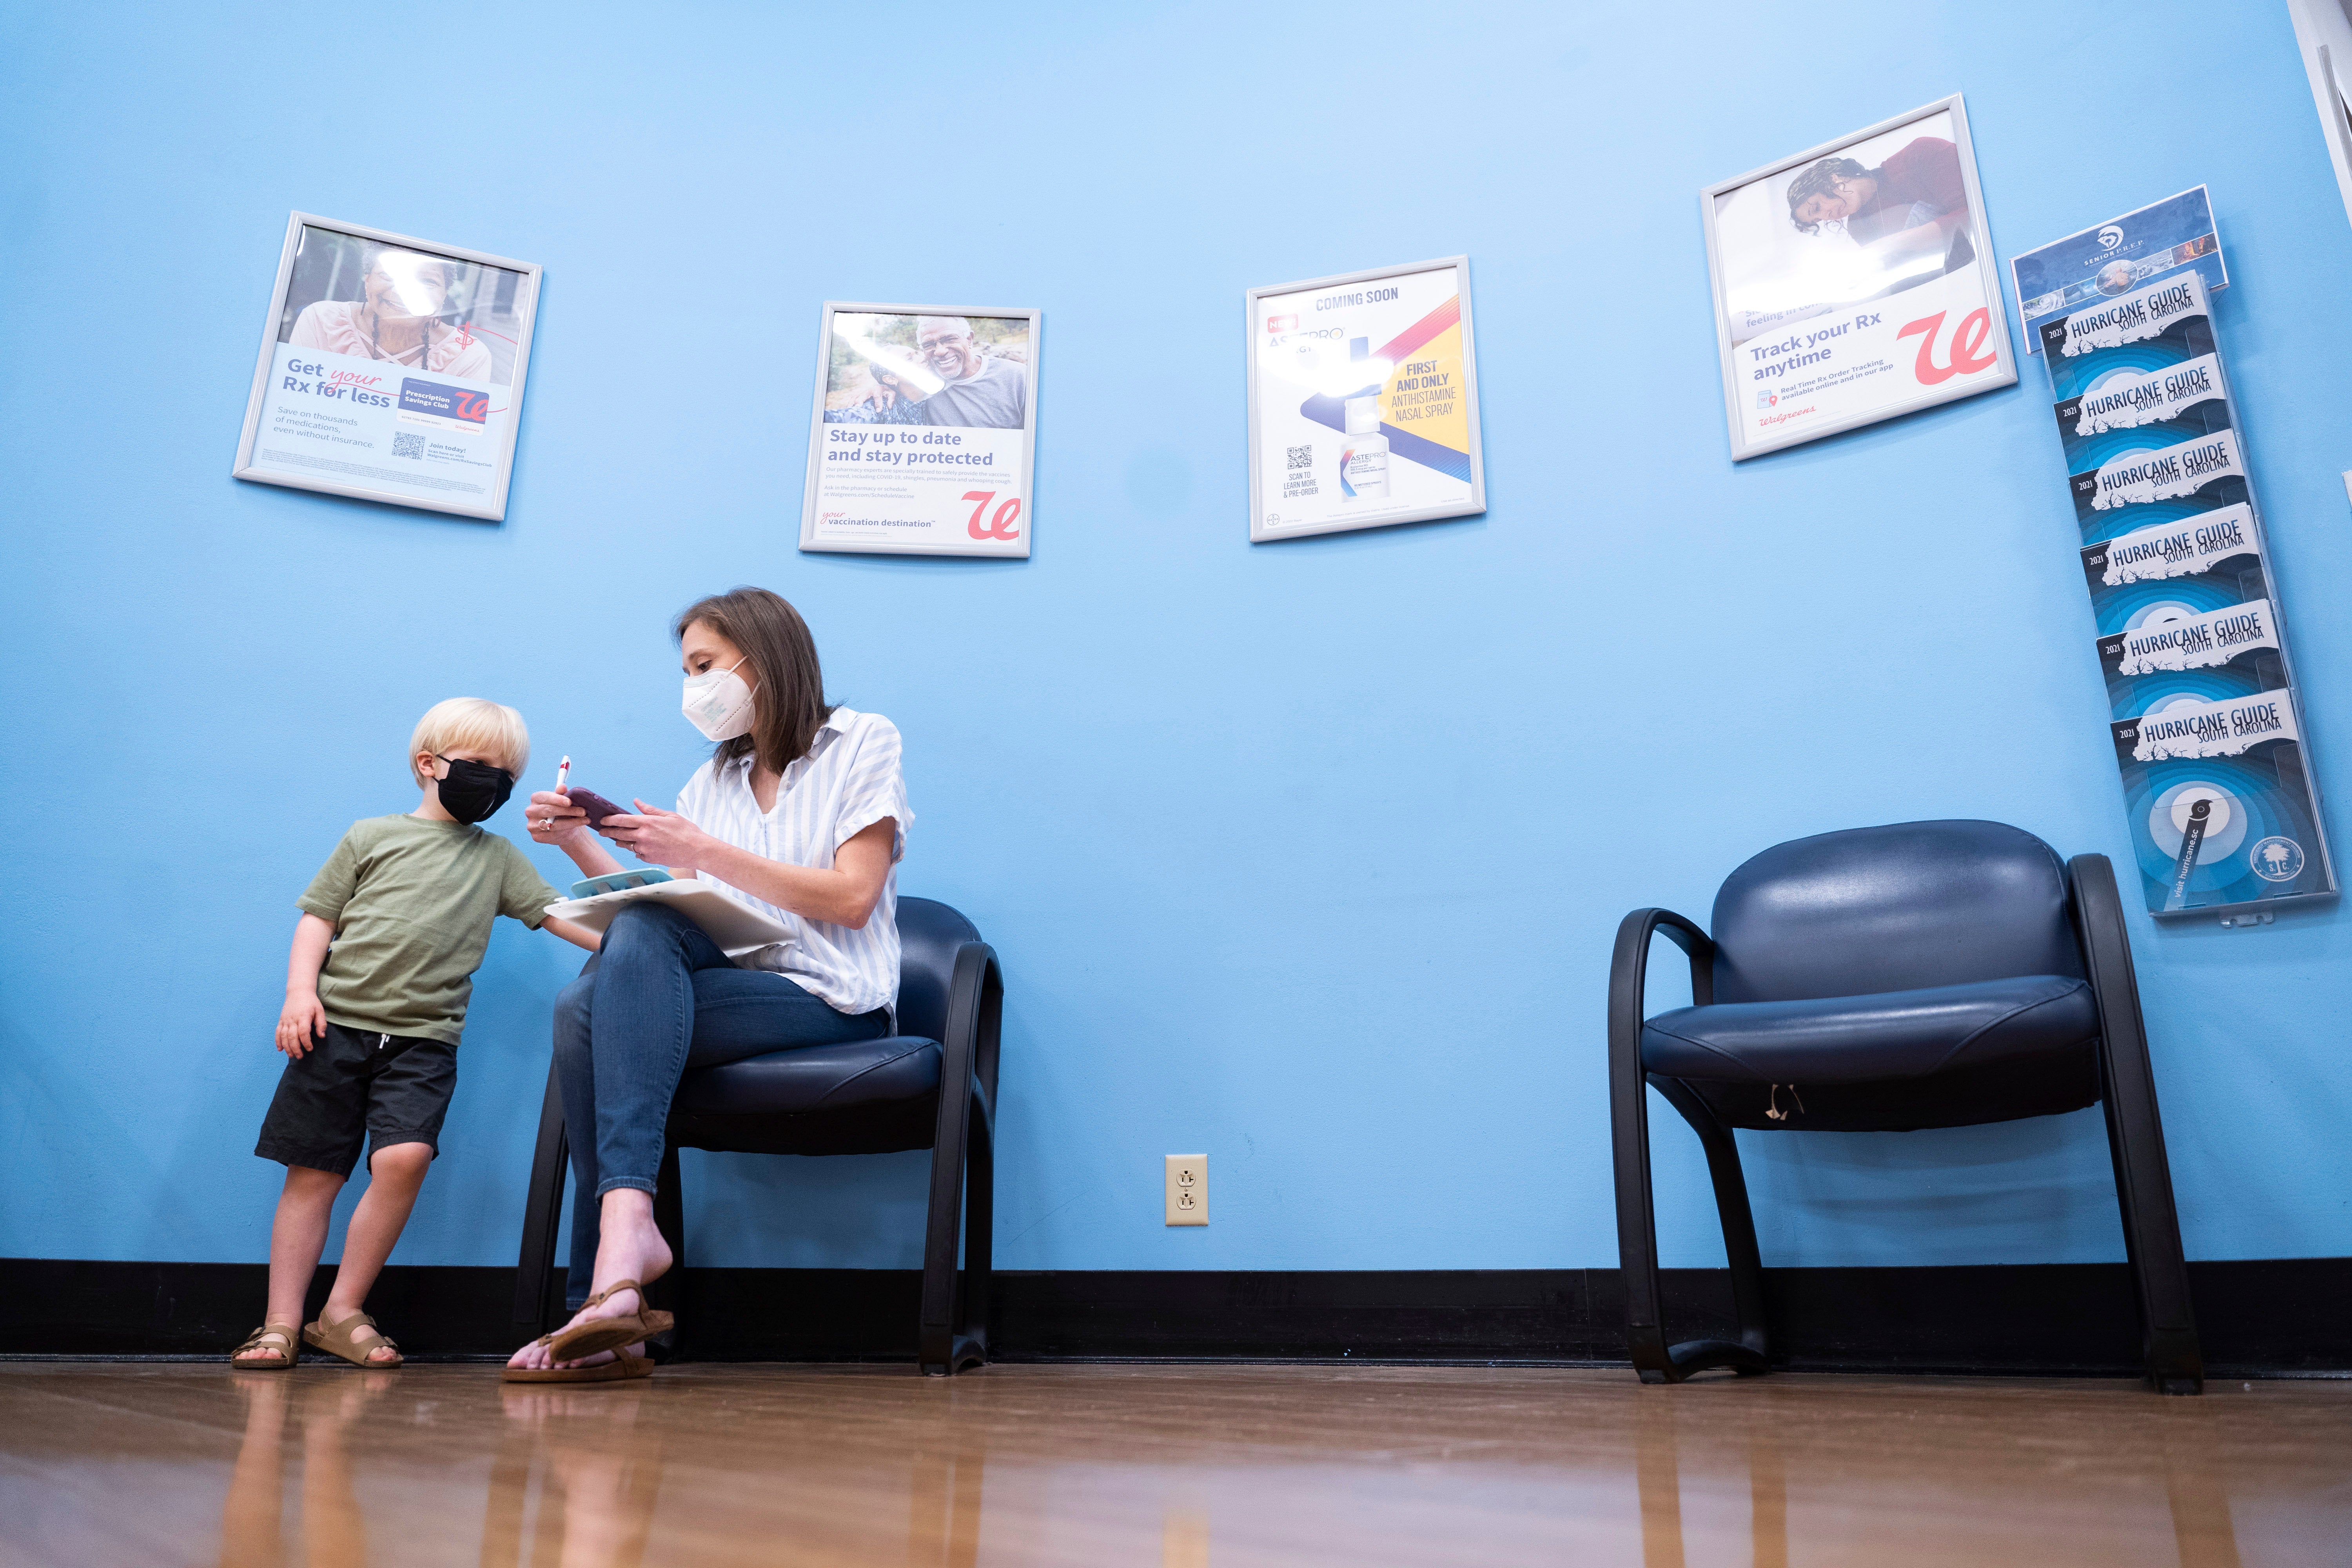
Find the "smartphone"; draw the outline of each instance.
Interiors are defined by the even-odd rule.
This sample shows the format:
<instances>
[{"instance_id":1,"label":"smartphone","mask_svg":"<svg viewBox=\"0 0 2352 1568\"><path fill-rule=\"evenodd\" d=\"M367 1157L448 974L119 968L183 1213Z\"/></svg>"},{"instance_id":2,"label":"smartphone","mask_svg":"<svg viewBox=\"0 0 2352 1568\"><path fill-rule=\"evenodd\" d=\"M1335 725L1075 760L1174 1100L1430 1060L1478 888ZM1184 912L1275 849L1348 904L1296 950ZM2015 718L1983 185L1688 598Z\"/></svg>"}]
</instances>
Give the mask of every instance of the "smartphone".
<instances>
[{"instance_id":1,"label":"smartphone","mask_svg":"<svg viewBox=\"0 0 2352 1568\"><path fill-rule=\"evenodd\" d=\"M593 827L600 826L605 818L614 815L628 814L628 808L616 805L593 792L576 786L571 786L564 792L575 805L585 810L589 825Z\"/></svg>"}]
</instances>

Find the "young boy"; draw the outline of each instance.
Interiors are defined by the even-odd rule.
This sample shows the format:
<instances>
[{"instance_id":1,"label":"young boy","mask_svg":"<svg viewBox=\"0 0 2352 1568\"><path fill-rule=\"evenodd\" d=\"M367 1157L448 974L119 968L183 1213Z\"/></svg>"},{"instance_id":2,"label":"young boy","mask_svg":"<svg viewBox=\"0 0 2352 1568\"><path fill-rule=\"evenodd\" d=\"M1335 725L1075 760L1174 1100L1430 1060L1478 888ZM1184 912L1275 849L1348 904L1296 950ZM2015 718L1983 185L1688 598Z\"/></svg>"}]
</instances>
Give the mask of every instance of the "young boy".
<instances>
[{"instance_id":1,"label":"young boy","mask_svg":"<svg viewBox=\"0 0 2352 1568\"><path fill-rule=\"evenodd\" d=\"M474 972L482 961L493 917L503 914L593 952L598 935L541 913L558 897L509 841L476 826L506 802L529 757L528 730L517 710L477 698L438 702L415 729L408 761L423 798L415 812L354 823L301 898L276 1047L289 1058L255 1152L289 1167L273 1226L267 1321L231 1357L239 1368L279 1371L295 1364L295 1331L327 1234L333 1202L366 1143L373 1182L350 1219L341 1264L320 1319L299 1331L303 1342L367 1367L397 1367L401 1354L361 1307L404 1226L431 1161L457 1080L457 1051Z\"/></svg>"}]
</instances>

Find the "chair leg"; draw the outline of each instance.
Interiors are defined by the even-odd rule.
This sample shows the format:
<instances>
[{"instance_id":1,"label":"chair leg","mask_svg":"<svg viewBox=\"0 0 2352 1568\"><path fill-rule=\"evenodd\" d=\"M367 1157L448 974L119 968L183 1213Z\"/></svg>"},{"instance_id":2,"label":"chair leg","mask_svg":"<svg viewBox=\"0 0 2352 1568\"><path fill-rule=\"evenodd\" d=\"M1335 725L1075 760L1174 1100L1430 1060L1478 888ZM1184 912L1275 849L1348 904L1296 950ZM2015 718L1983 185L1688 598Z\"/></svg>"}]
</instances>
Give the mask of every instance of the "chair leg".
<instances>
[{"instance_id":1,"label":"chair leg","mask_svg":"<svg viewBox=\"0 0 2352 1568\"><path fill-rule=\"evenodd\" d=\"M948 1375L956 1371L955 1330L958 1316L959 1247L963 1196L965 1159L971 1119L971 1087L969 1072L943 1073L933 1150L918 1346L919 1371L927 1375Z\"/></svg>"},{"instance_id":2,"label":"chair leg","mask_svg":"<svg viewBox=\"0 0 2352 1568\"><path fill-rule=\"evenodd\" d=\"M653 1210L656 1226L672 1254L672 1266L667 1273L648 1285L645 1293L648 1306L675 1312L683 1323L688 1315L680 1310L687 1258L686 1237L683 1215L682 1172L678 1147L666 1140L664 1157L657 1174ZM675 1353L678 1347L674 1331L670 1350Z\"/></svg>"},{"instance_id":3,"label":"chair leg","mask_svg":"<svg viewBox=\"0 0 2352 1568\"><path fill-rule=\"evenodd\" d=\"M2151 1387L2163 1394L2195 1394L2202 1393L2201 1349L2193 1319L2185 1259L2144 1045L2140 1046L2137 1074L2123 1060L2105 1063L2106 1090L2103 1098L2120 1212L2141 1321L2145 1374Z\"/></svg>"},{"instance_id":4,"label":"chair leg","mask_svg":"<svg viewBox=\"0 0 2352 1568\"><path fill-rule=\"evenodd\" d=\"M1658 1273L1649 1152L1646 1087L1638 1058L1638 1039L1617 1040L1612 1030L1610 1064L1612 1156L1621 1276L1626 1308L1630 1358L1643 1384L1679 1381L1665 1344Z\"/></svg>"},{"instance_id":5,"label":"chair leg","mask_svg":"<svg viewBox=\"0 0 2352 1568\"><path fill-rule=\"evenodd\" d=\"M1769 1371L1759 1258L1736 1148L1711 1116L1694 1121L1707 1152L1725 1233L1741 1330L1739 1342L1696 1340L1668 1346L1663 1322L1663 1302L1658 1276L1648 1146L1645 1081L1637 1062L1628 1063L1631 1092L1619 1093L1619 1063L1612 1059L1612 1151L1615 1164L1621 1273L1627 1303L1629 1353L1641 1382L1648 1384L1679 1383L1698 1371L1728 1366L1747 1376ZM1689 1091L1661 1079L1659 1088L1681 1110L1674 1093Z\"/></svg>"},{"instance_id":6,"label":"chair leg","mask_svg":"<svg viewBox=\"0 0 2352 1568\"><path fill-rule=\"evenodd\" d=\"M961 1282L961 1327L953 1347L954 1371L987 1362L992 1269L993 1135L989 1109L976 1093L969 1120L970 1142L966 1153L966 1187L963 1250L966 1257Z\"/></svg>"},{"instance_id":7,"label":"chair leg","mask_svg":"<svg viewBox=\"0 0 2352 1568\"><path fill-rule=\"evenodd\" d=\"M2134 967L2112 868L2103 856L2079 856L2068 867L2103 1029L2098 1051L2102 1097L2127 1254L2140 1312L2146 1376L2156 1391L2191 1395L2202 1392L2201 1357Z\"/></svg>"},{"instance_id":8,"label":"chair leg","mask_svg":"<svg viewBox=\"0 0 2352 1568\"><path fill-rule=\"evenodd\" d=\"M1724 1237L1741 1346L1753 1352L1754 1362L1732 1362L1741 1375L1755 1375L1769 1370L1769 1340L1762 1267L1742 1167L1733 1131L1720 1123L1696 1093L1678 1080L1659 1079L1655 1086L1697 1133L1705 1152Z\"/></svg>"},{"instance_id":9,"label":"chair leg","mask_svg":"<svg viewBox=\"0 0 2352 1568\"><path fill-rule=\"evenodd\" d=\"M559 1083L551 1065L543 1101L524 1215L513 1313L514 1327L520 1339L534 1339L551 1330L553 1317L551 1303L554 1252L560 1227L568 1168L568 1142Z\"/></svg>"}]
</instances>

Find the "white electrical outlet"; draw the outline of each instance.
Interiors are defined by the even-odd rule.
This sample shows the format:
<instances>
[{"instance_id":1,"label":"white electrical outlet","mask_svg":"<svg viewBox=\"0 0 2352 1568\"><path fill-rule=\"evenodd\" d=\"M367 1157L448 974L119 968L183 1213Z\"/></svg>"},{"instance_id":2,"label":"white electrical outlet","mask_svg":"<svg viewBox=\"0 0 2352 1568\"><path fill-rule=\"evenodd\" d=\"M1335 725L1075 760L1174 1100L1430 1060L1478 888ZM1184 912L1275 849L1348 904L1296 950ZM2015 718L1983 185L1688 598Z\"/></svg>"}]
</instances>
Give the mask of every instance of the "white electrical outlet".
<instances>
[{"instance_id":1,"label":"white electrical outlet","mask_svg":"<svg viewBox=\"0 0 2352 1568\"><path fill-rule=\"evenodd\" d=\"M1205 1154L1171 1155L1166 1156L1165 1177L1165 1223L1169 1226L1205 1226L1208 1222L1208 1194Z\"/></svg>"}]
</instances>

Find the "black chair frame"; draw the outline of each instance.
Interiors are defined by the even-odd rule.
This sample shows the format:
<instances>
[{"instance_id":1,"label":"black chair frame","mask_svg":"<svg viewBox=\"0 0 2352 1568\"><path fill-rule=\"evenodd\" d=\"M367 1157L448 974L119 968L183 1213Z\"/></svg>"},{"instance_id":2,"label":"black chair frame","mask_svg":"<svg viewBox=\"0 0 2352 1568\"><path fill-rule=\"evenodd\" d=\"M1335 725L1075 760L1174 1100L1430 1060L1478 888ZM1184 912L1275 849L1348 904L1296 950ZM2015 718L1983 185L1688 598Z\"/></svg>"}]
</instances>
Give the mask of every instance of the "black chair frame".
<instances>
[{"instance_id":1,"label":"black chair frame","mask_svg":"<svg viewBox=\"0 0 2352 1568\"><path fill-rule=\"evenodd\" d=\"M932 1153L918 1342L918 1371L944 1376L986 1362L989 1350L996 1103L1003 986L997 955L986 942L971 939L957 948L947 999L937 1113L896 1136L861 1139L827 1136L817 1117L792 1119L808 1124L757 1140L756 1152L817 1154L878 1152L929 1146ZM568 1179L569 1146L558 1080L551 1064L543 1100L519 1260L513 1321L519 1340L547 1333L564 1316L561 1293L554 1289L554 1253ZM656 1220L673 1254L673 1268L646 1289L653 1305L667 1307L675 1300L687 1263L679 1147L742 1148L743 1142L712 1133L730 1119L672 1111L655 1201Z\"/></svg>"},{"instance_id":2,"label":"black chair frame","mask_svg":"<svg viewBox=\"0 0 2352 1568\"><path fill-rule=\"evenodd\" d=\"M1664 933L1688 957L1694 1006L1711 1004L1715 944L1705 930L1675 911L1653 907L1626 915L1618 931L1610 981L1608 1037L1617 1227L1631 1359L1643 1384L1678 1383L1703 1370L1728 1368L1744 1376L1766 1373L1772 1367L1764 1277L1748 1192L1733 1133L1679 1080L1644 1074L1641 1055L1646 969L1652 937ZM2149 1385L2165 1394L2193 1394L2203 1389L2200 1354L2130 948L2113 869L2105 856L2083 855L2066 864L2072 918L2102 1023L2097 1051L2101 1097L2142 1334L2142 1361ZM1668 1344L1659 1282L1645 1089L1654 1085L1696 1132L1706 1156L1724 1236L1738 1340L1701 1339Z\"/></svg>"}]
</instances>

